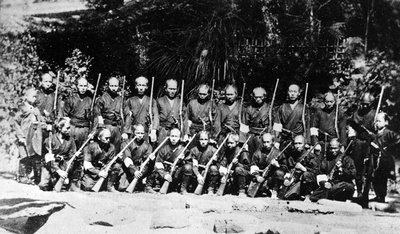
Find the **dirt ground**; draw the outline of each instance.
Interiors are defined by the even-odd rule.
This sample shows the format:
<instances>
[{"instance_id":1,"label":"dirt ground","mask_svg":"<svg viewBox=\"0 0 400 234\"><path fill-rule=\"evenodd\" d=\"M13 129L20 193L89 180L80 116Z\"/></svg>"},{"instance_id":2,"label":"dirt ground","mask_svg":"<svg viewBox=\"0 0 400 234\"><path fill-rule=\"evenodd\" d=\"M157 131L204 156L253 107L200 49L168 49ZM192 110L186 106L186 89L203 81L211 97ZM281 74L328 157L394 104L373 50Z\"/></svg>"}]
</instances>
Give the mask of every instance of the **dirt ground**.
<instances>
[{"instance_id":1,"label":"dirt ground","mask_svg":"<svg viewBox=\"0 0 400 234\"><path fill-rule=\"evenodd\" d=\"M1 208L5 205L1 201L12 198L28 198L66 204L61 210L54 212L40 228L36 233L204 233L227 232L254 233L392 233L400 233L400 214L387 213L369 210L362 210L357 205L350 203L337 203L325 205L295 201L288 202L266 198L239 198L235 196L227 196L219 197L206 195L198 196L192 194L184 196L176 193L166 195L139 193L130 194L124 193L110 193L106 192L94 193L87 192L83 193L64 192L60 193L40 191L37 186L19 184L3 174L0 180L0 222L3 214ZM35 212L28 209L26 216L35 216ZM2 225L0 232L8 233Z\"/></svg>"}]
</instances>

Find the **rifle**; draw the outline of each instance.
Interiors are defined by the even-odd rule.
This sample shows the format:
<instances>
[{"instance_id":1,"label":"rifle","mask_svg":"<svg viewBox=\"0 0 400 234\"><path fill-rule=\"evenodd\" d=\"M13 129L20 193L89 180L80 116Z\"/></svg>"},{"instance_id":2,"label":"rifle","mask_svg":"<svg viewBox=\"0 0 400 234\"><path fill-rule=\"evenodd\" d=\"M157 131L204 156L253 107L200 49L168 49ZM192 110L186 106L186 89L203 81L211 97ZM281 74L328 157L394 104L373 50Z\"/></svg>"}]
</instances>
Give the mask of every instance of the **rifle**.
<instances>
[{"instance_id":1,"label":"rifle","mask_svg":"<svg viewBox=\"0 0 400 234\"><path fill-rule=\"evenodd\" d=\"M239 124L243 123L241 121L241 115L242 109L244 98L245 91L246 85L246 83L243 84L243 88L242 92L240 105L239 110L239 117L238 115L239 120Z\"/></svg>"},{"instance_id":2,"label":"rifle","mask_svg":"<svg viewBox=\"0 0 400 234\"><path fill-rule=\"evenodd\" d=\"M210 167L212 163L215 159L220 150L227 140L229 136L229 134L228 134L220 145L217 149L215 153L213 155L208 162L205 167L204 174L204 179L203 183L199 183L196 188L194 194L199 195L201 195L202 194L205 181Z\"/></svg>"},{"instance_id":3,"label":"rifle","mask_svg":"<svg viewBox=\"0 0 400 234\"><path fill-rule=\"evenodd\" d=\"M308 83L306 83L305 95L304 100L302 115L303 131L304 131L303 134L306 139L306 128L307 130L306 125L305 114L306 106L308 91Z\"/></svg>"},{"instance_id":4,"label":"rifle","mask_svg":"<svg viewBox=\"0 0 400 234\"><path fill-rule=\"evenodd\" d=\"M335 120L335 129L337 137L338 138L340 138L338 124L338 118L339 108L339 104L340 90L338 89L337 97L336 101L336 105Z\"/></svg>"},{"instance_id":5,"label":"rifle","mask_svg":"<svg viewBox=\"0 0 400 234\"><path fill-rule=\"evenodd\" d=\"M65 171L68 173L71 168L74 161L81 153L85 146L92 140L95 133L95 131L91 133L90 133L88 138L82 145L78 150L73 156L71 159L70 158L66 164L66 168ZM54 189L56 192L60 192L64 183L67 179L68 178L64 178L60 177L54 187Z\"/></svg>"},{"instance_id":6,"label":"rifle","mask_svg":"<svg viewBox=\"0 0 400 234\"><path fill-rule=\"evenodd\" d=\"M111 168L111 167L120 156L134 141L136 139L136 135L118 154L108 163L107 163L105 167L100 170L102 171L106 171L108 174L108 172ZM100 189L105 179L106 178L100 177L99 179L94 186L93 185L92 191L97 192L99 192Z\"/></svg>"},{"instance_id":7,"label":"rifle","mask_svg":"<svg viewBox=\"0 0 400 234\"><path fill-rule=\"evenodd\" d=\"M170 175L172 176L177 165L177 164L182 157L179 156L183 154L184 154L185 150L189 147L190 144L194 139L196 135L195 135L193 136L192 136L188 143L186 145L180 153L176 158L173 163L170 170ZM165 180L161 188L160 189L160 193L162 194L166 194L168 190L170 182L166 180Z\"/></svg>"},{"instance_id":8,"label":"rifle","mask_svg":"<svg viewBox=\"0 0 400 234\"><path fill-rule=\"evenodd\" d=\"M272 116L273 108L275 100L277 90L279 82L279 79L277 79L276 82L273 95L270 106L269 113L269 125L270 125L269 127L272 132L273 127L273 123ZM263 129L262 133L264 131Z\"/></svg>"},{"instance_id":9,"label":"rifle","mask_svg":"<svg viewBox=\"0 0 400 234\"><path fill-rule=\"evenodd\" d=\"M57 75L56 88L55 92L55 96L53 106L53 110L54 118L56 118L57 114L57 103L59 88L60 70L59 72L58 70Z\"/></svg>"},{"instance_id":10,"label":"rifle","mask_svg":"<svg viewBox=\"0 0 400 234\"><path fill-rule=\"evenodd\" d=\"M180 107L180 111L179 109L180 115L180 130L183 137L184 134L183 129L184 131L183 124L183 107L184 91L184 82L186 81L182 80L181 94Z\"/></svg>"},{"instance_id":11,"label":"rifle","mask_svg":"<svg viewBox=\"0 0 400 234\"><path fill-rule=\"evenodd\" d=\"M233 166L233 161L238 158L241 153L249 140L250 140L251 136L249 136L246 141L245 141L243 145L238 152L234 157L229 165L227 169L227 173L224 175L222 180L220 180L225 182L223 183L221 183L219 188L216 194L219 196L222 196L226 187L227 181L229 177L230 172Z\"/></svg>"},{"instance_id":12,"label":"rifle","mask_svg":"<svg viewBox=\"0 0 400 234\"><path fill-rule=\"evenodd\" d=\"M164 145L164 143L170 138L168 137L164 139L159 145L146 159L141 165L140 168L140 172L143 173L144 168L150 160L151 156L156 154L155 153ZM126 190L126 192L131 193L133 192L140 178L136 178L136 176L129 185Z\"/></svg>"},{"instance_id":13,"label":"rifle","mask_svg":"<svg viewBox=\"0 0 400 234\"><path fill-rule=\"evenodd\" d=\"M254 198L258 191L260 186L261 186L261 183L257 181L251 181L251 182L248 188L248 196ZM271 161L265 169L263 170L262 177L265 178L268 174L272 164L271 165L272 160ZM291 141L290 141L279 154L275 157L273 159L278 159L284 152L292 143ZM271 151L272 153L272 148Z\"/></svg>"},{"instance_id":14,"label":"rifle","mask_svg":"<svg viewBox=\"0 0 400 234\"><path fill-rule=\"evenodd\" d=\"M377 108L374 118L374 123L375 123L377 116L380 110L383 96L385 87L386 86L382 86L379 99Z\"/></svg>"},{"instance_id":15,"label":"rifle","mask_svg":"<svg viewBox=\"0 0 400 234\"><path fill-rule=\"evenodd\" d=\"M211 104L210 109L209 115L210 123L210 136L213 136L212 131L213 133L213 118L212 116L214 100L213 101L214 93L215 83L215 79L213 79L212 84L211 94L210 99L210 106Z\"/></svg>"},{"instance_id":16,"label":"rifle","mask_svg":"<svg viewBox=\"0 0 400 234\"><path fill-rule=\"evenodd\" d=\"M124 76L123 75L122 91L121 90L122 102L120 112L121 117L121 121L120 132L123 132L123 128L125 124L124 117L124 107L125 95L125 91L126 77Z\"/></svg>"},{"instance_id":17,"label":"rifle","mask_svg":"<svg viewBox=\"0 0 400 234\"><path fill-rule=\"evenodd\" d=\"M101 78L101 73L99 73L98 78L97 80L95 89L91 105L90 110L91 115L92 117L90 129L93 130L95 128L94 125L94 118L93 111L95 102L98 89L100 80Z\"/></svg>"},{"instance_id":18,"label":"rifle","mask_svg":"<svg viewBox=\"0 0 400 234\"><path fill-rule=\"evenodd\" d=\"M154 76L152 77L152 81L150 93L149 110L149 127L148 132L149 130L149 136L153 128L153 115L152 110L153 106L152 105L153 98L154 92L153 94L154 82Z\"/></svg>"}]
</instances>

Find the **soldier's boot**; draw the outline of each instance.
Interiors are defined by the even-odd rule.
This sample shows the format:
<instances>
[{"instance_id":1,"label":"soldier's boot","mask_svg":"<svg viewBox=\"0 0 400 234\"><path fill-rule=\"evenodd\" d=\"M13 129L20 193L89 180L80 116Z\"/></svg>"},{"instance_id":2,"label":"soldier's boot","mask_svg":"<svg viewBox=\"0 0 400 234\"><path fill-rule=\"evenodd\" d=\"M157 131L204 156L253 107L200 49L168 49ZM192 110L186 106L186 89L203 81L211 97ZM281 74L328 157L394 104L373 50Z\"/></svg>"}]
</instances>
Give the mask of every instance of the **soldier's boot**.
<instances>
[{"instance_id":1,"label":"soldier's boot","mask_svg":"<svg viewBox=\"0 0 400 234\"><path fill-rule=\"evenodd\" d=\"M183 175L182 177L181 190L181 194L184 195L188 194L187 189L189 183L190 177L187 175Z\"/></svg>"},{"instance_id":2,"label":"soldier's boot","mask_svg":"<svg viewBox=\"0 0 400 234\"><path fill-rule=\"evenodd\" d=\"M240 189L239 192L238 196L241 197L247 197L245 191L245 189Z\"/></svg>"},{"instance_id":3,"label":"soldier's boot","mask_svg":"<svg viewBox=\"0 0 400 234\"><path fill-rule=\"evenodd\" d=\"M247 197L245 191L246 182L246 178L244 176L240 175L237 176L237 181L239 189L239 197Z\"/></svg>"},{"instance_id":4,"label":"soldier's boot","mask_svg":"<svg viewBox=\"0 0 400 234\"><path fill-rule=\"evenodd\" d=\"M215 193L214 194L215 188L213 187L209 187L208 190L208 195L214 195Z\"/></svg>"},{"instance_id":5,"label":"soldier's boot","mask_svg":"<svg viewBox=\"0 0 400 234\"><path fill-rule=\"evenodd\" d=\"M71 182L71 185L69 189L69 191L76 192L83 192L80 188L81 184L79 180L78 181L74 180Z\"/></svg>"},{"instance_id":6,"label":"soldier's boot","mask_svg":"<svg viewBox=\"0 0 400 234\"><path fill-rule=\"evenodd\" d=\"M156 190L155 192L151 186L146 186L145 188L145 192L148 193L153 194L157 193Z\"/></svg>"},{"instance_id":7,"label":"soldier's boot","mask_svg":"<svg viewBox=\"0 0 400 234\"><path fill-rule=\"evenodd\" d=\"M117 179L118 174L116 173L111 173L108 178L107 185L107 191L109 192L111 192L115 193L119 191L115 189L114 184Z\"/></svg>"}]
</instances>

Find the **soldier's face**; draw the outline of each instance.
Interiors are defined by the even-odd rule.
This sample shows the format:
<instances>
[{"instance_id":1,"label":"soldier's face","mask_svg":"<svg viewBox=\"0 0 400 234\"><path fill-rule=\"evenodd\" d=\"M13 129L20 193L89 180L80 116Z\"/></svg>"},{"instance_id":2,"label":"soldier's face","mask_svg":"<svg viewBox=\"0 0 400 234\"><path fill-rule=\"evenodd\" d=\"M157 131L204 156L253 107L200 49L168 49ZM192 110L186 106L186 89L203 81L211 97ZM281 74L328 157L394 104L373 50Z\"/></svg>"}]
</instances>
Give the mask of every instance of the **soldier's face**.
<instances>
[{"instance_id":1,"label":"soldier's face","mask_svg":"<svg viewBox=\"0 0 400 234\"><path fill-rule=\"evenodd\" d=\"M325 103L324 101L326 108L331 109L332 109L335 103L334 97L330 95L325 98Z\"/></svg>"},{"instance_id":2,"label":"soldier's face","mask_svg":"<svg viewBox=\"0 0 400 234\"><path fill-rule=\"evenodd\" d=\"M237 96L236 90L234 88L230 87L227 90L226 88L225 94L225 98L227 103L232 103L236 100Z\"/></svg>"},{"instance_id":3,"label":"soldier's face","mask_svg":"<svg viewBox=\"0 0 400 234\"><path fill-rule=\"evenodd\" d=\"M167 96L172 99L173 98L176 96L177 90L177 82L174 80L169 80L167 83L166 92Z\"/></svg>"},{"instance_id":4,"label":"soldier's face","mask_svg":"<svg viewBox=\"0 0 400 234\"><path fill-rule=\"evenodd\" d=\"M179 142L180 138L180 131L175 129L176 130L171 130L170 135L170 141L172 145L176 145Z\"/></svg>"},{"instance_id":5,"label":"soldier's face","mask_svg":"<svg viewBox=\"0 0 400 234\"><path fill-rule=\"evenodd\" d=\"M272 137L268 135L264 135L262 139L262 143L264 148L269 150L270 149L271 149L273 144Z\"/></svg>"},{"instance_id":6,"label":"soldier's face","mask_svg":"<svg viewBox=\"0 0 400 234\"><path fill-rule=\"evenodd\" d=\"M264 93L261 92L257 90L255 91L253 91L253 98L255 102L255 103L260 104L262 104L264 100Z\"/></svg>"},{"instance_id":7,"label":"soldier's face","mask_svg":"<svg viewBox=\"0 0 400 234\"><path fill-rule=\"evenodd\" d=\"M84 94L85 94L88 88L88 84L86 80L85 80L82 79L78 81L78 86L77 84L78 92L83 95Z\"/></svg>"},{"instance_id":8,"label":"soldier's face","mask_svg":"<svg viewBox=\"0 0 400 234\"><path fill-rule=\"evenodd\" d=\"M235 140L231 139L228 138L227 143L227 148L232 149L236 147L237 146L237 142Z\"/></svg>"},{"instance_id":9,"label":"soldier's face","mask_svg":"<svg viewBox=\"0 0 400 234\"><path fill-rule=\"evenodd\" d=\"M26 100L30 105L34 105L36 103L37 97L37 92L35 91L31 91L27 94L26 99Z\"/></svg>"},{"instance_id":10,"label":"soldier's face","mask_svg":"<svg viewBox=\"0 0 400 234\"><path fill-rule=\"evenodd\" d=\"M111 133L109 131L105 131L105 133L104 131L100 137L99 135L99 138L100 142L106 145L108 145L110 142Z\"/></svg>"},{"instance_id":11,"label":"soldier's face","mask_svg":"<svg viewBox=\"0 0 400 234\"><path fill-rule=\"evenodd\" d=\"M201 147L203 148L207 147L209 140L208 136L205 134L200 134L199 139L200 148Z\"/></svg>"},{"instance_id":12,"label":"soldier's face","mask_svg":"<svg viewBox=\"0 0 400 234\"><path fill-rule=\"evenodd\" d=\"M136 137L136 141L140 142L141 141L144 139L144 128L142 126L138 126L138 128L137 126L134 133Z\"/></svg>"},{"instance_id":13,"label":"soldier's face","mask_svg":"<svg viewBox=\"0 0 400 234\"><path fill-rule=\"evenodd\" d=\"M296 151L301 152L304 150L305 142L304 144L304 139L299 138L295 138L294 142L294 146L296 150Z\"/></svg>"},{"instance_id":14,"label":"soldier's face","mask_svg":"<svg viewBox=\"0 0 400 234\"><path fill-rule=\"evenodd\" d=\"M288 90L288 94L289 100L294 101L295 101L299 98L300 92L299 86L295 85L290 85Z\"/></svg>"},{"instance_id":15,"label":"soldier's face","mask_svg":"<svg viewBox=\"0 0 400 234\"><path fill-rule=\"evenodd\" d=\"M42 77L41 86L45 89L49 89L52 85L52 80L53 80L51 76L48 74L44 74Z\"/></svg>"},{"instance_id":16,"label":"soldier's face","mask_svg":"<svg viewBox=\"0 0 400 234\"><path fill-rule=\"evenodd\" d=\"M201 87L198 92L198 95L199 99L204 100L208 97L208 89L204 87Z\"/></svg>"},{"instance_id":17,"label":"soldier's face","mask_svg":"<svg viewBox=\"0 0 400 234\"><path fill-rule=\"evenodd\" d=\"M70 136L71 128L71 124L68 122L66 122L64 126L63 126L61 130L61 134L64 136Z\"/></svg>"},{"instance_id":18,"label":"soldier's face","mask_svg":"<svg viewBox=\"0 0 400 234\"><path fill-rule=\"evenodd\" d=\"M388 120L387 122L384 115L380 113L381 114L378 114L375 122L375 126L377 130L381 130L382 129L386 126L387 126L388 122Z\"/></svg>"},{"instance_id":19,"label":"soldier's face","mask_svg":"<svg viewBox=\"0 0 400 234\"><path fill-rule=\"evenodd\" d=\"M330 152L332 156L337 156L339 152L340 148L341 147L337 144L330 144L329 148L329 152Z\"/></svg>"},{"instance_id":20,"label":"soldier's face","mask_svg":"<svg viewBox=\"0 0 400 234\"><path fill-rule=\"evenodd\" d=\"M114 78L115 79L110 79L109 82L108 87L111 92L115 93L117 92L119 87L119 83L118 79Z\"/></svg>"},{"instance_id":21,"label":"soldier's face","mask_svg":"<svg viewBox=\"0 0 400 234\"><path fill-rule=\"evenodd\" d=\"M139 96L140 95L144 95L144 94L148 88L148 82L146 80L142 80L140 79L136 81L135 88Z\"/></svg>"}]
</instances>

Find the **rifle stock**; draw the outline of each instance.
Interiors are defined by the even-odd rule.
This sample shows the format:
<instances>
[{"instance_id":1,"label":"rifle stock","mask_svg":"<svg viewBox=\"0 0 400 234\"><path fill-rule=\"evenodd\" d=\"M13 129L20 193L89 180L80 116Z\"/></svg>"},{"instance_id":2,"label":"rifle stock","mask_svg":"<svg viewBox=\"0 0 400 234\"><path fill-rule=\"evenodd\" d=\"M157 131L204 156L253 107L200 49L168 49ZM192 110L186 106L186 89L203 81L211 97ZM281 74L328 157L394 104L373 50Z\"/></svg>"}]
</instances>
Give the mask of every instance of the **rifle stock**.
<instances>
[{"instance_id":1,"label":"rifle stock","mask_svg":"<svg viewBox=\"0 0 400 234\"><path fill-rule=\"evenodd\" d=\"M232 160L227 169L227 173L223 176L224 178L224 183L221 183L218 189L216 194L219 196L222 196L224 192L226 187L227 181L229 177L230 172L233 166L233 161L238 158L246 145L250 139L251 137L249 136L242 146L239 151Z\"/></svg>"},{"instance_id":2,"label":"rifle stock","mask_svg":"<svg viewBox=\"0 0 400 234\"><path fill-rule=\"evenodd\" d=\"M383 97L385 86L382 86L379 99L378 104L374 118L374 123L375 123L377 116L380 110Z\"/></svg>"},{"instance_id":3,"label":"rifle stock","mask_svg":"<svg viewBox=\"0 0 400 234\"><path fill-rule=\"evenodd\" d=\"M239 124L243 123L242 122L242 110L244 98L245 91L246 85L246 83L243 84L243 88L242 92L240 105L239 110L239 114L238 118L239 120Z\"/></svg>"},{"instance_id":4,"label":"rifle stock","mask_svg":"<svg viewBox=\"0 0 400 234\"><path fill-rule=\"evenodd\" d=\"M180 107L180 129L182 137L183 137L184 133L183 122L183 107L184 91L184 86L185 80L182 80L181 94Z\"/></svg>"},{"instance_id":5,"label":"rifle stock","mask_svg":"<svg viewBox=\"0 0 400 234\"><path fill-rule=\"evenodd\" d=\"M307 130L305 115L306 105L307 101L308 89L308 83L306 83L305 93L303 106L302 117L303 131L303 135L306 139L306 128Z\"/></svg>"},{"instance_id":6,"label":"rifle stock","mask_svg":"<svg viewBox=\"0 0 400 234\"><path fill-rule=\"evenodd\" d=\"M97 80L95 89L91 105L90 110L91 116L91 120L90 124L91 122L90 130L94 130L95 129L94 124L94 118L93 111L95 102L98 89L99 84L101 77L101 73L99 73L98 78Z\"/></svg>"},{"instance_id":7,"label":"rifle stock","mask_svg":"<svg viewBox=\"0 0 400 234\"><path fill-rule=\"evenodd\" d=\"M72 164L78 155L80 155L84 147L85 147L87 143L89 143L92 138L93 138L94 133L93 131L90 135L89 133L89 137L78 150L73 156L72 158L68 160L67 164L66 169L65 171L68 173L72 166ZM54 189L56 192L60 192L64 183L66 178L64 178L60 177L54 187Z\"/></svg>"},{"instance_id":8,"label":"rifle stock","mask_svg":"<svg viewBox=\"0 0 400 234\"><path fill-rule=\"evenodd\" d=\"M118 154L108 163L107 164L101 171L106 171L108 173L111 168L111 167L123 152L133 143L136 138L136 135ZM94 186L93 185L92 191L97 192L99 192L105 179L106 178L100 177L99 179Z\"/></svg>"},{"instance_id":9,"label":"rifle stock","mask_svg":"<svg viewBox=\"0 0 400 234\"><path fill-rule=\"evenodd\" d=\"M262 184L257 181L251 181L251 182L248 188L248 196L254 198L256 195L261 185ZM271 163L269 163L269 164L263 171L262 177L264 178L268 175L271 165ZM283 153L292 143L293 142L289 142L285 147L274 159L278 159Z\"/></svg>"},{"instance_id":10,"label":"rifle stock","mask_svg":"<svg viewBox=\"0 0 400 234\"><path fill-rule=\"evenodd\" d=\"M154 92L153 94L154 86L154 76L152 77L152 81L150 93L149 110L149 130L148 128L149 136L153 128L153 115L152 110L153 106L151 105L153 105L152 100L153 102L153 98Z\"/></svg>"},{"instance_id":11,"label":"rifle stock","mask_svg":"<svg viewBox=\"0 0 400 234\"><path fill-rule=\"evenodd\" d=\"M162 143L151 153L141 165L140 170L141 174L143 172L144 168L150 160L150 156L153 154L154 155L164 144L169 138L168 136L167 139L166 137ZM140 179L135 177L129 185L126 190L126 192L131 193L133 192L136 186L138 181Z\"/></svg>"},{"instance_id":12,"label":"rifle stock","mask_svg":"<svg viewBox=\"0 0 400 234\"><path fill-rule=\"evenodd\" d=\"M210 110L209 114L210 124L210 135L212 138L213 134L213 115L212 117L213 109L213 105L214 99L213 101L214 96L215 80L216 79L213 79L212 84L211 94L210 99Z\"/></svg>"},{"instance_id":13,"label":"rifle stock","mask_svg":"<svg viewBox=\"0 0 400 234\"><path fill-rule=\"evenodd\" d=\"M270 106L269 111L269 126L271 132L273 128L273 126L272 113L275 100L277 90L279 82L279 79L277 79L276 82L273 95Z\"/></svg>"},{"instance_id":14,"label":"rifle stock","mask_svg":"<svg viewBox=\"0 0 400 234\"><path fill-rule=\"evenodd\" d=\"M170 174L172 176L175 170L176 166L181 158L179 156L180 154L184 154L184 153L188 147L195 137L197 135L194 135L189 141L187 144L178 155L176 159L174 161L171 167ZM168 190L170 182L166 180L165 180L161 188L160 189L160 193L162 194L166 194Z\"/></svg>"},{"instance_id":15,"label":"rifle stock","mask_svg":"<svg viewBox=\"0 0 400 234\"><path fill-rule=\"evenodd\" d=\"M219 152L222 147L225 143L229 136L229 134L228 134L220 145L217 149L216 151L210 159L206 165L204 172L204 179L203 183L199 183L196 188L194 194L199 195L201 195L202 194L204 185L208 172L211 165L214 160L214 158Z\"/></svg>"}]
</instances>

